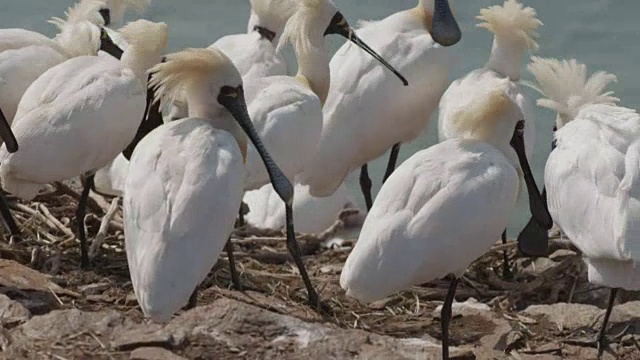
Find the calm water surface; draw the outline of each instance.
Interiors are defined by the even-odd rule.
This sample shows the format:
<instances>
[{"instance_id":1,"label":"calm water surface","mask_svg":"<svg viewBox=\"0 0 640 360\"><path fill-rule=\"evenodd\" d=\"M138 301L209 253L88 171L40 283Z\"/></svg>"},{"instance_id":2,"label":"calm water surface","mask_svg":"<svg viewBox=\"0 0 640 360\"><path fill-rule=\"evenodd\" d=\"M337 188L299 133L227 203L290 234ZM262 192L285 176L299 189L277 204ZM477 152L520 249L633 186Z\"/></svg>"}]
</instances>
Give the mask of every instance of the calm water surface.
<instances>
[{"instance_id":1,"label":"calm water surface","mask_svg":"<svg viewBox=\"0 0 640 360\"><path fill-rule=\"evenodd\" d=\"M637 20L640 4L637 0L530 0L523 3L535 7L544 25L540 30L540 56L574 58L586 64L590 70L606 70L617 75L620 82L612 87L625 106L633 108L640 102L640 72L636 63L640 57L640 47L636 46L639 27ZM201 47L208 46L221 36L245 31L249 8L249 0L153 0L152 6L143 17L168 23L170 35L170 51L188 47ZM493 4L501 4L503 1L473 0L460 0L453 3L463 32L463 39L451 50L459 57L451 75L452 79L459 77L473 69L482 66L487 60L491 45L492 37L486 30L475 27L475 18L481 8ZM55 34L55 28L45 21L52 16L63 16L64 10L74 2L69 0L0 0L0 28L22 27L38 31L50 36ZM353 25L359 19L375 20L383 18L395 12L415 6L418 0L333 0ZM538 183L542 186L544 164L550 150L551 132L555 115L548 110L536 108L537 134L536 151L532 164ZM437 137L435 114L431 125L424 134L411 144L402 147L400 157L401 162L417 151L436 143ZM512 220L510 230L515 232L523 226L529 215L524 196ZM370 173L374 182L374 191L378 191L386 163L386 157L370 164ZM357 174L352 174L346 181L355 200L364 206L357 179ZM334 50L343 43L342 39L333 37L329 40ZM532 78L525 70L526 58L523 67L523 80ZM537 95L530 90L529 94L534 100Z\"/></svg>"}]
</instances>

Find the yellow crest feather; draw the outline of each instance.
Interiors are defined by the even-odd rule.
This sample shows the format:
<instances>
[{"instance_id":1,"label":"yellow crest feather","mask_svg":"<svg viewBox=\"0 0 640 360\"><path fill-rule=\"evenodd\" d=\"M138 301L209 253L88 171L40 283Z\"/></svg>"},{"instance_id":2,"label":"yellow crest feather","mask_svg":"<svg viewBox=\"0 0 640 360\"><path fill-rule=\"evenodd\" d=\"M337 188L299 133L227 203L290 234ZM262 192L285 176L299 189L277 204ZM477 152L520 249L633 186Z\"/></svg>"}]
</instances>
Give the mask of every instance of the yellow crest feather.
<instances>
[{"instance_id":1,"label":"yellow crest feather","mask_svg":"<svg viewBox=\"0 0 640 360\"><path fill-rule=\"evenodd\" d=\"M126 42L144 52L162 52L168 47L168 30L167 25L163 22L157 23L142 19L129 23L118 30L118 31Z\"/></svg>"},{"instance_id":2,"label":"yellow crest feather","mask_svg":"<svg viewBox=\"0 0 640 360\"><path fill-rule=\"evenodd\" d=\"M536 51L539 47L534 39L538 37L537 29L543 24L537 17L536 10L530 7L525 7L516 0L506 0L502 6L498 5L488 7L481 10L481 15L475 17L479 20L484 21L476 26L485 28L497 36L502 36L514 38L519 41L530 50Z\"/></svg>"},{"instance_id":3,"label":"yellow crest feather","mask_svg":"<svg viewBox=\"0 0 640 360\"><path fill-rule=\"evenodd\" d=\"M461 133L472 132L482 134L488 133L495 125L515 104L508 93L510 84L508 80L506 79L497 83L493 89L488 89L474 96L468 104L453 114L453 121Z\"/></svg>"},{"instance_id":4,"label":"yellow crest feather","mask_svg":"<svg viewBox=\"0 0 640 360\"><path fill-rule=\"evenodd\" d=\"M213 74L225 71L235 71L239 80L240 76L235 67L229 58L221 51L214 47L199 49L191 48L178 52L170 54L166 56L166 62L155 65L149 71L152 75L149 87L155 89L156 92L154 102L161 101L161 105L173 103L176 99L185 97L184 92L186 88L200 83L207 80Z\"/></svg>"},{"instance_id":5,"label":"yellow crest feather","mask_svg":"<svg viewBox=\"0 0 640 360\"><path fill-rule=\"evenodd\" d=\"M597 72L588 77L586 65L578 63L575 59L567 60L561 60L550 58L532 57L532 61L527 67L528 71L535 77L538 86L531 86L546 98L536 101L539 106L554 110L567 116L571 119L575 117L583 106L593 104L616 105L619 99L613 96L614 91L606 91L607 86L617 81L617 76L603 71Z\"/></svg>"},{"instance_id":6,"label":"yellow crest feather","mask_svg":"<svg viewBox=\"0 0 640 360\"><path fill-rule=\"evenodd\" d=\"M48 22L56 26L59 30L63 30L65 26L82 22L83 21L88 21L95 25L102 26L104 25L104 20L99 11L100 9L105 7L106 5L105 1L101 0L83 0L68 8L65 12L66 20L56 17L52 17Z\"/></svg>"}]
</instances>

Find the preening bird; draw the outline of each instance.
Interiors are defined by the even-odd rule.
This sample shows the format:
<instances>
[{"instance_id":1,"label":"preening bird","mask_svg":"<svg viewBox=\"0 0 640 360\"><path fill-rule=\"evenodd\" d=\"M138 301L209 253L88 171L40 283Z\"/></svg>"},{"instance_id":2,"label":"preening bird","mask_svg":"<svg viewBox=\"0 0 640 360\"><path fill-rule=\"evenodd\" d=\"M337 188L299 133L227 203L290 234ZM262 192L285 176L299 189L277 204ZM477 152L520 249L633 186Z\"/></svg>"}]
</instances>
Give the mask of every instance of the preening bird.
<instances>
[{"instance_id":1,"label":"preening bird","mask_svg":"<svg viewBox=\"0 0 640 360\"><path fill-rule=\"evenodd\" d=\"M383 185L365 221L358 240L346 261L339 282L348 295L367 302L381 299L395 292L451 274L455 275L441 313L443 358L448 359L448 326L451 315L451 306L458 280L470 263L490 249L506 226L515 206L524 176L527 187L534 185L524 150L524 130L526 122L518 105L508 94L514 90L513 85L507 78L469 99L469 103L452 115L461 137L445 141L417 153L401 164ZM540 198L538 204L544 204Z\"/></svg>"},{"instance_id":2,"label":"preening bird","mask_svg":"<svg viewBox=\"0 0 640 360\"><path fill-rule=\"evenodd\" d=\"M98 50L113 51L113 44L107 33L96 23L101 24L101 19L98 10L104 4L99 1L85 1L67 10L67 19L52 18L50 22L56 25L59 31L54 40L40 44L29 44L0 52L0 110L8 123L12 123L19 103L27 88L40 76L47 70L71 58L82 56L98 55Z\"/></svg>"},{"instance_id":3,"label":"preening bird","mask_svg":"<svg viewBox=\"0 0 640 360\"><path fill-rule=\"evenodd\" d=\"M292 180L305 166L317 150L316 146L322 130L322 106L329 92L330 78L328 51L324 36L331 34L339 34L350 40L375 60L383 65L401 80L395 79L398 83L407 82L398 72L356 35L344 17L330 0L304 0L299 3L295 13L289 18L279 43L279 49L291 42L298 62L298 71L296 76L275 76L249 80L246 87L249 112L256 128L268 149L287 177ZM258 189L268 182L267 173L255 149L249 146L245 182L245 190ZM285 2L277 6L288 6ZM260 8L253 8L259 14Z\"/></svg>"},{"instance_id":4,"label":"preening bird","mask_svg":"<svg viewBox=\"0 0 640 360\"><path fill-rule=\"evenodd\" d=\"M83 175L90 175L116 157L133 140L145 111L147 70L159 61L167 46L167 26L163 23L154 23L144 20L138 20L122 28L120 32L130 45L120 61L112 57L86 56L76 57L53 67L40 76L26 91L19 104L12 128L20 145L21 151L9 155L4 148L0 149L0 176L5 189L22 199L31 200L45 184ZM88 187L82 194L77 215L78 231L82 252L82 266L88 266L87 246L84 231L84 204L88 195Z\"/></svg>"},{"instance_id":5,"label":"preening bird","mask_svg":"<svg viewBox=\"0 0 640 360\"><path fill-rule=\"evenodd\" d=\"M126 251L134 291L144 314L156 321L166 321L187 302L197 285L206 277L228 240L243 195L244 164L247 152L247 135L261 154L269 171L274 186L280 197L290 205L293 195L293 187L272 160L258 136L247 113L241 76L228 57L215 48L203 49L191 49L168 55L166 61L151 69L153 76L149 85L157 90L156 99L168 105L185 90L190 117L164 124L151 132L138 143L131 158L130 171L126 180L123 200ZM288 235L293 236L293 227Z\"/></svg>"},{"instance_id":6,"label":"preening bird","mask_svg":"<svg viewBox=\"0 0 640 360\"><path fill-rule=\"evenodd\" d=\"M454 114L466 107L470 99L484 92L486 88L507 79L513 84L513 89L509 94L520 108L526 121L525 134L526 154L529 160L532 156L535 140L536 125L531 102L526 96L520 83L522 58L526 50L534 51L538 49L538 45L535 40L538 35L536 31L542 24L533 8L524 6L516 0L506 0L503 5L495 5L481 10L480 14L477 18L482 21L477 27L485 28L494 34L494 38L489 60L483 67L474 70L459 79L452 82L440 100L438 122L439 140L442 141L463 136L459 131ZM538 239L531 239L530 246L541 249L537 256L546 255L547 241ZM505 250L504 257L503 277L507 278L511 276L508 254ZM506 244L506 228L502 235L502 241ZM553 224L549 221L545 226L550 228ZM537 219L542 222L549 219Z\"/></svg>"},{"instance_id":7,"label":"preening bird","mask_svg":"<svg viewBox=\"0 0 640 360\"><path fill-rule=\"evenodd\" d=\"M452 59L445 47L454 44L460 39L460 31L446 0L420 0L416 8L396 13L378 22L363 22L363 26L356 31L350 30L347 34L356 35L368 44L410 81L410 85L398 81L393 74L377 66L376 61L348 43L343 45L330 61L331 83L323 110L324 122L318 147L300 175L300 182L309 185L311 195L321 197L333 194L351 170L361 167L361 185L368 210L372 202L370 191L371 186L366 163L379 157L393 147L385 178L394 170L400 144L414 139L427 127L428 121L449 81L448 74Z\"/></svg>"},{"instance_id":8,"label":"preening bird","mask_svg":"<svg viewBox=\"0 0 640 360\"><path fill-rule=\"evenodd\" d=\"M613 92L605 90L609 84L616 81L616 76L602 71L588 77L586 66L574 60L547 59L534 57L527 68L535 77L538 89L544 98L538 100L538 105L557 111L555 139L556 146L548 158L545 169L545 181L549 210L556 224L581 252L587 268L589 282L611 288L609 303L597 341L599 358L606 347L606 327L618 289L640 290L640 270L637 265L640 260L640 116L635 110L616 105L618 98L613 97Z\"/></svg>"}]
</instances>

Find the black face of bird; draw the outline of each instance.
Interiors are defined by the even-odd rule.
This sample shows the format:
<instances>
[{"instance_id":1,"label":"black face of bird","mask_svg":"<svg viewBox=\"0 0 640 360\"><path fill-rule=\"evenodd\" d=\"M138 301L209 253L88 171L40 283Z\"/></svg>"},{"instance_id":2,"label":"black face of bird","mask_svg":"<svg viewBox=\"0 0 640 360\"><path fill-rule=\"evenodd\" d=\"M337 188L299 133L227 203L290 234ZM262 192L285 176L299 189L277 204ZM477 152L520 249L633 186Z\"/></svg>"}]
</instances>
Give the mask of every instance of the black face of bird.
<instances>
[{"instance_id":1,"label":"black face of bird","mask_svg":"<svg viewBox=\"0 0 640 360\"><path fill-rule=\"evenodd\" d=\"M246 104L242 85L237 87L223 86L220 91L217 101L227 109L244 131L260 155L266 168L275 191L285 203L291 205L293 198L293 188L290 182L275 163L260 138L249 116Z\"/></svg>"},{"instance_id":2,"label":"black face of bird","mask_svg":"<svg viewBox=\"0 0 640 360\"><path fill-rule=\"evenodd\" d=\"M272 43L276 36L276 33L264 27L255 25L253 30L257 32L261 35L261 38L267 40Z\"/></svg>"},{"instance_id":3,"label":"black face of bird","mask_svg":"<svg viewBox=\"0 0 640 360\"><path fill-rule=\"evenodd\" d=\"M4 142L8 152L13 153L18 150L18 144L9 124L0 108L0 136Z\"/></svg>"},{"instance_id":4,"label":"black face of bird","mask_svg":"<svg viewBox=\"0 0 640 360\"><path fill-rule=\"evenodd\" d=\"M122 153L127 160L130 160L133 152L138 143L149 133L164 123L160 106L161 106L160 101L154 102L155 96L155 89L150 87L147 90L147 94L145 110L141 122L133 140ZM153 73L149 73L147 84L150 83ZM163 57L161 63L166 63L166 57Z\"/></svg>"},{"instance_id":5,"label":"black face of bird","mask_svg":"<svg viewBox=\"0 0 640 360\"><path fill-rule=\"evenodd\" d=\"M104 20L104 26L109 26L111 23L110 9L106 8L103 8L98 11Z\"/></svg>"},{"instance_id":6,"label":"black face of bird","mask_svg":"<svg viewBox=\"0 0 640 360\"><path fill-rule=\"evenodd\" d=\"M450 46L455 44L460 41L462 35L458 24L450 8L448 0L435 0L431 34L432 37L435 42L443 46Z\"/></svg>"},{"instance_id":7,"label":"black face of bird","mask_svg":"<svg viewBox=\"0 0 640 360\"><path fill-rule=\"evenodd\" d=\"M354 30L348 23L344 17L340 12L337 12L332 19L329 25L325 31L324 35L336 34L344 37L365 51L395 74L403 83L406 87L408 85L408 81L393 67L361 39L356 35Z\"/></svg>"},{"instance_id":8,"label":"black face of bird","mask_svg":"<svg viewBox=\"0 0 640 360\"><path fill-rule=\"evenodd\" d=\"M545 202L537 187L526 156L524 141L525 120L519 120L516 125L510 144L516 152L522 169L529 197L530 210L536 222L544 229L549 229L554 225Z\"/></svg>"},{"instance_id":9,"label":"black face of bird","mask_svg":"<svg viewBox=\"0 0 640 360\"><path fill-rule=\"evenodd\" d=\"M101 42L99 50L105 51L106 52L119 60L120 60L123 54L123 50L118 47L112 40L107 31L101 26L100 32L101 30L100 36Z\"/></svg>"}]
</instances>

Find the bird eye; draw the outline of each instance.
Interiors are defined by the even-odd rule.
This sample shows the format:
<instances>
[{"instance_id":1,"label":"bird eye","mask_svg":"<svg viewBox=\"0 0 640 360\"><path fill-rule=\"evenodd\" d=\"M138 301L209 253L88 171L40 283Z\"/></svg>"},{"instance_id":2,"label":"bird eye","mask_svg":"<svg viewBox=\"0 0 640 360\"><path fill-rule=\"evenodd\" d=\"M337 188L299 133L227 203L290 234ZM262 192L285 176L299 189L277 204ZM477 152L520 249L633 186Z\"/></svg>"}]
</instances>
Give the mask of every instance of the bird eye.
<instances>
[{"instance_id":1,"label":"bird eye","mask_svg":"<svg viewBox=\"0 0 640 360\"><path fill-rule=\"evenodd\" d=\"M332 19L330 23L325 32L325 35L334 34L339 34L343 35L347 34L350 28L347 21L341 13L337 12Z\"/></svg>"},{"instance_id":2,"label":"bird eye","mask_svg":"<svg viewBox=\"0 0 640 360\"><path fill-rule=\"evenodd\" d=\"M523 132L525 128L525 120L519 120L516 125L516 130L520 132Z\"/></svg>"},{"instance_id":3,"label":"bird eye","mask_svg":"<svg viewBox=\"0 0 640 360\"><path fill-rule=\"evenodd\" d=\"M243 95L243 89L242 85L241 85L236 88L235 88L231 86L224 86L220 89L220 93L219 96L233 98L237 98L242 95Z\"/></svg>"}]
</instances>

